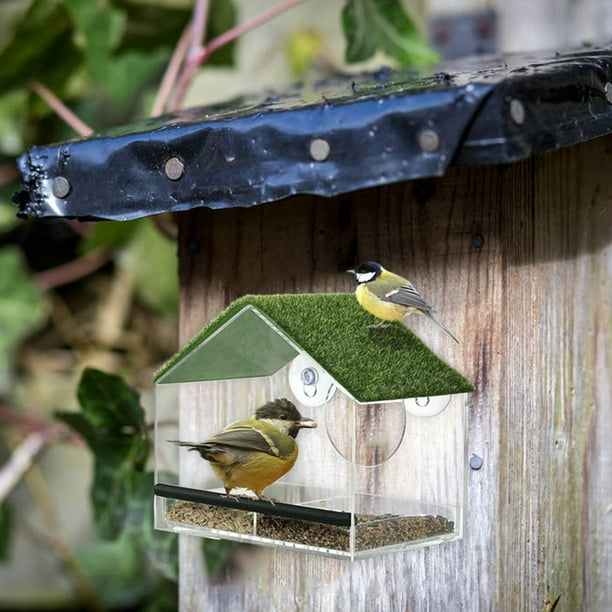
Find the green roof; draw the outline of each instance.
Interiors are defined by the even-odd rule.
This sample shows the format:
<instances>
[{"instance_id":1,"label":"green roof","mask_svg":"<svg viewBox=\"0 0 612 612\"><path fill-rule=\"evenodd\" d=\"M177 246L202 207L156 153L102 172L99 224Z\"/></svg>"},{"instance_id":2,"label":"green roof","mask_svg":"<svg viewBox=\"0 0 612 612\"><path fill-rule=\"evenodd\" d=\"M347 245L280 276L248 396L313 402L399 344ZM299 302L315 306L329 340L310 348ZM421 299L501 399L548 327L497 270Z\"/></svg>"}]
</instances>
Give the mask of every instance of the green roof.
<instances>
[{"instance_id":1,"label":"green roof","mask_svg":"<svg viewBox=\"0 0 612 612\"><path fill-rule=\"evenodd\" d=\"M340 386L359 402L385 401L413 397L441 395L472 391L472 384L435 355L414 333L400 323L393 323L389 327L374 329L367 327L378 320L361 308L352 294L299 294L259 296L247 295L237 300L210 322L178 353L161 368L154 378L159 384L263 376L269 376L288 363L302 351L308 354L335 379Z\"/></svg>"}]
</instances>

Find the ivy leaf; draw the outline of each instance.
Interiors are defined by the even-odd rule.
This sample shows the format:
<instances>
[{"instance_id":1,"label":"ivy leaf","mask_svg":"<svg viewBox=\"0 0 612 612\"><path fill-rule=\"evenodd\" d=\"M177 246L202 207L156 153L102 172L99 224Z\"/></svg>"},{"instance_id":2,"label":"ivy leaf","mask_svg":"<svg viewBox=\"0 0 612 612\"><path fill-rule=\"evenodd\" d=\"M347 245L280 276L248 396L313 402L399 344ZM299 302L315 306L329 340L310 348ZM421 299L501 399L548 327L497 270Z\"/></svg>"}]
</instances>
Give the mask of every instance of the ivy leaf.
<instances>
[{"instance_id":1,"label":"ivy leaf","mask_svg":"<svg viewBox=\"0 0 612 612\"><path fill-rule=\"evenodd\" d=\"M19 249L15 247L5 247L0 252L0 391L5 392L10 382L11 364L11 356L19 342L37 326L41 323L44 316L44 304L43 297L34 284L31 276L25 266Z\"/></svg>"},{"instance_id":2,"label":"ivy leaf","mask_svg":"<svg viewBox=\"0 0 612 612\"><path fill-rule=\"evenodd\" d=\"M144 411L140 405L138 393L127 385L121 377L91 368L86 368L82 375L77 392L77 396L84 415L92 425L105 428L114 433L122 433L132 429L138 431L144 426Z\"/></svg>"},{"instance_id":3,"label":"ivy leaf","mask_svg":"<svg viewBox=\"0 0 612 612\"><path fill-rule=\"evenodd\" d=\"M7 91L24 85L33 80L41 80L49 87L61 91L69 78L82 62L80 50L75 45L72 34L73 23L63 4L46 0L35 0L14 30L12 38L0 52L0 92Z\"/></svg>"},{"instance_id":4,"label":"ivy leaf","mask_svg":"<svg viewBox=\"0 0 612 612\"><path fill-rule=\"evenodd\" d=\"M405 12L399 0L347 0L342 13L342 23L347 45L345 52L345 60L350 63L364 61L373 56L376 50L381 50L391 57L406 65L430 64L436 61L439 57L423 39L413 21Z\"/></svg>"},{"instance_id":5,"label":"ivy leaf","mask_svg":"<svg viewBox=\"0 0 612 612\"><path fill-rule=\"evenodd\" d=\"M113 62L112 55L120 40L126 17L119 11L98 0L64 0L64 3L74 22L77 39L82 44L87 67L94 81L103 82L112 77Z\"/></svg>"},{"instance_id":6,"label":"ivy leaf","mask_svg":"<svg viewBox=\"0 0 612 612\"><path fill-rule=\"evenodd\" d=\"M139 489L142 472L150 450L150 445L145 429L144 412L139 403L138 395L119 377L89 368L83 373L77 392L82 411L78 413L58 412L56 417L70 426L84 438L94 454L94 476L91 491L96 526L99 537L116 538L122 531L130 510L130 501Z\"/></svg>"}]
</instances>

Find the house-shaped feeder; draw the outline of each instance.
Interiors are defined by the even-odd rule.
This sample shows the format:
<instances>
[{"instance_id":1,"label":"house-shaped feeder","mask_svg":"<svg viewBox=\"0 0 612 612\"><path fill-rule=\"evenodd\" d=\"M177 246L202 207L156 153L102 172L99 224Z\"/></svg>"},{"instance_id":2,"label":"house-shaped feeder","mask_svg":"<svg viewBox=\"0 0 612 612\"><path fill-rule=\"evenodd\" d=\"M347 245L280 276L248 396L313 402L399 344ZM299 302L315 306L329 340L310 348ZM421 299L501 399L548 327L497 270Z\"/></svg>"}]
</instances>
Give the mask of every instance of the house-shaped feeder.
<instances>
[{"instance_id":1,"label":"house-shaped feeder","mask_svg":"<svg viewBox=\"0 0 612 612\"><path fill-rule=\"evenodd\" d=\"M369 327L377 321L359 307L353 294L307 294L303 295L247 296L239 299L201 330L156 376L156 527L206 537L230 539L271 546L280 546L353 559L458 539L462 536L465 495L466 449L466 394L473 386L462 376L438 358L406 327L397 323L384 328ZM205 441L231 422L249 418L258 407L279 396L291 399L302 413L318 422L318 428L301 433L297 440L301 452L294 468L265 491L274 503L245 496L228 497L209 465L199 456L173 444L171 440ZM165 407L175 411L188 394L197 414L182 415L170 426Z\"/></svg>"}]
</instances>

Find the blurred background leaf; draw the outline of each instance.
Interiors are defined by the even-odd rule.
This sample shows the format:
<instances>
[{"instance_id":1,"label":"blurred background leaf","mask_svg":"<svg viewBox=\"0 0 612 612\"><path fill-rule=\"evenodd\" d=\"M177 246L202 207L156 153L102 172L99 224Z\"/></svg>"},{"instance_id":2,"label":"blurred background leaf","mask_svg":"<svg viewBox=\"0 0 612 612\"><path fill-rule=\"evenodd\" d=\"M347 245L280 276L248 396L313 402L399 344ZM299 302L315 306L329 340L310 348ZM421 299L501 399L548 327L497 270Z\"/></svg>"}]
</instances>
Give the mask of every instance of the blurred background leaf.
<instances>
[{"instance_id":1,"label":"blurred background leaf","mask_svg":"<svg viewBox=\"0 0 612 612\"><path fill-rule=\"evenodd\" d=\"M432 64L439 57L421 35L413 20L405 11L400 0L347 0L342 13L342 25L347 42L345 60L350 63L365 61L371 58L378 49L404 65Z\"/></svg>"},{"instance_id":2,"label":"blurred background leaf","mask_svg":"<svg viewBox=\"0 0 612 612\"><path fill-rule=\"evenodd\" d=\"M25 267L21 253L16 247L6 247L0 251L0 393L5 393L10 389L12 372L13 352L21 340L31 332L36 326L40 325L44 316L44 299L34 284L30 275Z\"/></svg>"},{"instance_id":3,"label":"blurred background leaf","mask_svg":"<svg viewBox=\"0 0 612 612\"><path fill-rule=\"evenodd\" d=\"M79 413L59 412L56 416L82 436L94 454L94 477L91 489L91 495L98 536L102 538L116 538L123 530L133 497L138 489L139 479L149 455L150 446L144 421L144 411L140 405L138 394L126 384L122 378L88 367L83 373L77 393L81 409Z\"/></svg>"}]
</instances>

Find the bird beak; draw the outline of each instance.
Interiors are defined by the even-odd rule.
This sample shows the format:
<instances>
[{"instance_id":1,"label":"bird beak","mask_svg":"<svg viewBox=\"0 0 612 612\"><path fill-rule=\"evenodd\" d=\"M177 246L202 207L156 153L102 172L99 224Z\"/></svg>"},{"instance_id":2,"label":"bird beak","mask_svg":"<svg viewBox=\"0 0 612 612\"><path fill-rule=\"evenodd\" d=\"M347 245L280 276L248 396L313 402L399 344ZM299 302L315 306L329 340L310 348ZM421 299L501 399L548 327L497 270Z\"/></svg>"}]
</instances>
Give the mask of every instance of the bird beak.
<instances>
[{"instance_id":1,"label":"bird beak","mask_svg":"<svg viewBox=\"0 0 612 612\"><path fill-rule=\"evenodd\" d=\"M353 269L349 269L345 271L348 273L350 273L355 274L355 270Z\"/></svg>"},{"instance_id":2,"label":"bird beak","mask_svg":"<svg viewBox=\"0 0 612 612\"><path fill-rule=\"evenodd\" d=\"M316 422L309 418L302 418L302 420L300 421L295 421L293 425L297 428L317 428L317 425L318 426Z\"/></svg>"}]
</instances>

